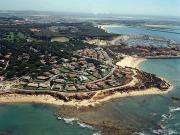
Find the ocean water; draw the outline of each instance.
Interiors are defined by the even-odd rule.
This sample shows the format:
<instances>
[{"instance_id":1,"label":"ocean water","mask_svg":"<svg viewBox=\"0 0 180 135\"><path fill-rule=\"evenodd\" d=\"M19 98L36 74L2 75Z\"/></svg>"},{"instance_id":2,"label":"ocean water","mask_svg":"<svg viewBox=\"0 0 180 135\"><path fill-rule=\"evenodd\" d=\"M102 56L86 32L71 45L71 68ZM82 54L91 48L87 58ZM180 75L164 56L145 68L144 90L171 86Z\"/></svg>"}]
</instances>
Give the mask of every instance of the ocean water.
<instances>
[{"instance_id":1,"label":"ocean water","mask_svg":"<svg viewBox=\"0 0 180 135\"><path fill-rule=\"evenodd\" d=\"M145 62L141 65L141 67L144 71L156 74L157 75L165 78L171 82L175 87L173 91L172 91L166 95L162 96L154 96L151 101L151 98L148 102L152 102L144 105L148 108L145 110L148 110L147 114L149 115L154 114L152 118L153 123L154 123L152 127L147 127L149 128L143 131L143 132L147 134L155 134L174 135L180 135L180 102L178 101L174 101L171 97L176 97L180 98L180 59L170 59L162 60L164 59L160 59L158 60L149 60ZM155 129L154 126L160 126L160 128L155 127ZM147 109L151 108L150 109L150 110Z\"/></svg>"},{"instance_id":2,"label":"ocean water","mask_svg":"<svg viewBox=\"0 0 180 135\"><path fill-rule=\"evenodd\" d=\"M82 124L76 122L71 119L61 120L57 120L57 118L55 115L56 110L55 107L47 106L48 105L28 104L16 104L12 105L0 105L0 134L2 133L6 133L10 135L92 135L96 132L94 130L87 128Z\"/></svg>"},{"instance_id":3,"label":"ocean water","mask_svg":"<svg viewBox=\"0 0 180 135\"><path fill-rule=\"evenodd\" d=\"M154 60L148 60L141 64L141 69L147 72L155 74L168 80L175 86L173 90L169 93L165 95L158 95L144 96L138 97L126 98L122 100L116 101L109 106L111 106L110 111L114 113L114 119L118 119L122 121L124 120L125 124L129 125L140 131L135 134L146 135L180 135L180 101L173 101L172 97L176 97L180 98L180 59L156 59ZM146 30L142 28L138 28L118 27L107 28L109 32L121 34L136 35L136 34L143 35L147 35L158 36L173 39L180 41L180 35L171 33Z\"/></svg>"},{"instance_id":4,"label":"ocean water","mask_svg":"<svg viewBox=\"0 0 180 135\"><path fill-rule=\"evenodd\" d=\"M170 39L176 40L176 41L180 42L180 34L178 34L167 32L155 31L148 29L146 29L142 27L141 28L139 27L130 27L122 26L120 27L108 27L106 30L110 32L119 34L132 35L148 35L153 36L164 37ZM171 32L179 32L179 29L172 28Z\"/></svg>"},{"instance_id":5,"label":"ocean water","mask_svg":"<svg viewBox=\"0 0 180 135\"><path fill-rule=\"evenodd\" d=\"M147 72L156 74L157 75L165 78L171 82L175 87L171 92L165 95L156 95L144 96L134 97L122 99L118 101L118 100L110 104L111 108L108 110L114 113L114 119L118 119L122 121L124 120L126 125L130 126L135 129L140 131L136 133L138 134L151 135L180 135L180 102L178 101L174 101L173 102L172 97L179 97L180 99L180 59L161 59L157 60L150 60L146 61L141 65L141 69L142 69Z\"/></svg>"}]
</instances>

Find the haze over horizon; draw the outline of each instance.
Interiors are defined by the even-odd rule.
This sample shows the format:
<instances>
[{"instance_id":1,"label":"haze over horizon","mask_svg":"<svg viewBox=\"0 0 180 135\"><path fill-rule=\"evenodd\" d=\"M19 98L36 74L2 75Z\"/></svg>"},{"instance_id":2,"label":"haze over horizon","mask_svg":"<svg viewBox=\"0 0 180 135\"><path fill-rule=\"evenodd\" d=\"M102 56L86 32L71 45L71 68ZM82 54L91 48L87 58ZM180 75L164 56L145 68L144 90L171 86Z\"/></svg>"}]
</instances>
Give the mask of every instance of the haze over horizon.
<instances>
[{"instance_id":1,"label":"haze over horizon","mask_svg":"<svg viewBox=\"0 0 180 135\"><path fill-rule=\"evenodd\" d=\"M0 0L0 9L3 10L28 10L45 11L66 12L77 12L82 13L103 14L122 14L141 15L172 16L176 16L180 17L180 1L178 0L150 0L152 1L139 0L133 1L135 0L128 0L124 1L122 0L116 1L118 0L95 0L97 1L89 0L68 0L64 1L60 0L8 0L4 1Z\"/></svg>"}]
</instances>

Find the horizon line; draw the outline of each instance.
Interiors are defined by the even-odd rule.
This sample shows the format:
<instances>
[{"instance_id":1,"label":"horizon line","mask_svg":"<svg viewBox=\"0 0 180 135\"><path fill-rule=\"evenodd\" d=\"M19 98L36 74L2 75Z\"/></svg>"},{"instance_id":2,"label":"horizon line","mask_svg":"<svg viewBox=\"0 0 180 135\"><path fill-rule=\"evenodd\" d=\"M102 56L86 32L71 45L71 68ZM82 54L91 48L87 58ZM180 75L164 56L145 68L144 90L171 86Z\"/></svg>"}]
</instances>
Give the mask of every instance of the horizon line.
<instances>
[{"instance_id":1,"label":"horizon line","mask_svg":"<svg viewBox=\"0 0 180 135\"><path fill-rule=\"evenodd\" d=\"M1 10L0 8L0 12L43 12L56 13L60 13L73 14L77 14L90 15L94 15L94 16L98 15L96 16L101 15L107 16L109 15L113 15L128 16L136 16L147 17L145 16L154 17L160 17L175 18L180 18L180 16L178 16L170 15L172 16L168 15L162 15L158 14L154 15L155 14L151 15L153 14L126 14L122 13L124 14L118 13L99 13L83 12L78 12L74 11L76 12L70 11L60 11L44 10L37 10L29 9L25 10L27 9L15 10L17 9L13 10L15 9L11 10L12 9L8 10Z\"/></svg>"}]
</instances>

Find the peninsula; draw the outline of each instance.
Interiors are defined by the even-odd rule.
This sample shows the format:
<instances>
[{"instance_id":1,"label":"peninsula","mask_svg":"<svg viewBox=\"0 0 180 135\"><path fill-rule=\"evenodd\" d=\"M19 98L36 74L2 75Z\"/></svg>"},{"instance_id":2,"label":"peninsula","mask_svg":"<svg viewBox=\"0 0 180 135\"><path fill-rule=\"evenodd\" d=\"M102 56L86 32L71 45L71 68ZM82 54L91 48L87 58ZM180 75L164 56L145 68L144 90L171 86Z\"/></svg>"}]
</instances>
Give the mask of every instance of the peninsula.
<instances>
[{"instance_id":1,"label":"peninsula","mask_svg":"<svg viewBox=\"0 0 180 135\"><path fill-rule=\"evenodd\" d=\"M173 45L178 43L169 40L147 36L132 37L108 33L106 31L95 26L91 23L81 22L74 23L70 22L49 22L45 24L38 22L32 18L28 20L23 18L1 18L0 27L2 30L0 33L0 103L9 103L32 102L52 104L57 105L80 106L94 106L99 103L107 101L111 99L130 96L136 96L167 93L169 91L174 87L166 80L149 73L144 72L139 69L139 64L145 60L151 58L180 57L180 48ZM167 47L143 46L129 46L129 40L139 40L141 39L151 40L155 42L157 41L169 44Z\"/></svg>"}]
</instances>

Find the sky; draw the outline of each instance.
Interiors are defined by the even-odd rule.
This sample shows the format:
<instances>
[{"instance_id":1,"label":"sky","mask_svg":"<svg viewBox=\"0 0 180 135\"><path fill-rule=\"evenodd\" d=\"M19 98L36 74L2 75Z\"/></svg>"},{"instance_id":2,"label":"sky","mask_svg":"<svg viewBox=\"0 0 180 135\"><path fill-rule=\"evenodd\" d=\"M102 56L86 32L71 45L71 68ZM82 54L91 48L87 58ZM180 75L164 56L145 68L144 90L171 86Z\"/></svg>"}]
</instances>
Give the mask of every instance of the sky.
<instances>
[{"instance_id":1,"label":"sky","mask_svg":"<svg viewBox=\"0 0 180 135\"><path fill-rule=\"evenodd\" d=\"M0 0L0 10L33 10L48 11L69 12L87 13L100 14L125 14L134 15L132 14L139 15L150 15L171 16L180 16L180 0Z\"/></svg>"}]
</instances>

